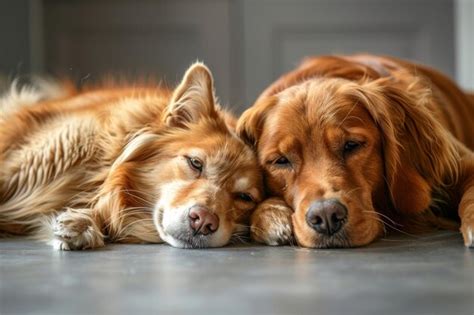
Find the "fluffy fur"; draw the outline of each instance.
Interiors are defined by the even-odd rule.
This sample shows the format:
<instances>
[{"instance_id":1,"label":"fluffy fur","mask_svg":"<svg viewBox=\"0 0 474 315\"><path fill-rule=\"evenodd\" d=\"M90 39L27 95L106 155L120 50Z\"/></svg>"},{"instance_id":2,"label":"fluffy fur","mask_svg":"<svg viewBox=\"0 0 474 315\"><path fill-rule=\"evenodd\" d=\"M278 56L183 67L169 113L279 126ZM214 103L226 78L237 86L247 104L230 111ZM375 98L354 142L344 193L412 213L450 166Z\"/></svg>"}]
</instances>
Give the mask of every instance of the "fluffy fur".
<instances>
[{"instance_id":1,"label":"fluffy fur","mask_svg":"<svg viewBox=\"0 0 474 315\"><path fill-rule=\"evenodd\" d=\"M264 91L253 106L243 114L238 123L238 133L257 149L260 163L263 167L269 193L275 197L264 201L252 215L252 236L258 241L270 244L289 243L293 234L300 245L308 247L347 247L368 244L385 233L387 229L416 232L429 230L434 227L453 228L460 227L466 246L474 246L474 98L460 90L452 81L433 69L393 58L368 55L332 56L310 58L295 70L283 76ZM320 234L307 223L305 216L312 202L335 198L347 208L348 215L341 230L332 236ZM285 237L279 239L275 230Z\"/></svg>"},{"instance_id":2,"label":"fluffy fur","mask_svg":"<svg viewBox=\"0 0 474 315\"><path fill-rule=\"evenodd\" d=\"M204 65L197 63L188 70L179 86L173 91L155 87L116 87L93 89L79 93L66 88L70 95L66 96L38 89L14 89L2 99L2 111L0 122L0 230L12 234L29 235L42 240L51 241L57 249L67 250L103 247L105 241L131 243L157 243L165 241L174 246L187 248L223 246L244 232L250 212L261 198L262 188L261 175L255 155L233 132L234 119L216 104L211 73ZM220 222L217 230L206 235L194 232L190 225L190 208L195 206L204 207L217 216ZM197 160L202 166L197 168L191 162ZM236 189L236 182L245 183Z\"/></svg>"}]
</instances>

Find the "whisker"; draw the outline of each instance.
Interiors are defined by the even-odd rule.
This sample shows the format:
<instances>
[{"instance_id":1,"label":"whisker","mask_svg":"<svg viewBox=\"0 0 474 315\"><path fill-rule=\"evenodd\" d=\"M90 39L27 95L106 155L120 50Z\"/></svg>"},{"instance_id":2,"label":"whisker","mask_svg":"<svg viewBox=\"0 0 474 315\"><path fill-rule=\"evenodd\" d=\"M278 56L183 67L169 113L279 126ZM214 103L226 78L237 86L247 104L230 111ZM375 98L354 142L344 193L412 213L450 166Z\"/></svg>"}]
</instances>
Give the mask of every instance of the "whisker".
<instances>
[{"instance_id":1,"label":"whisker","mask_svg":"<svg viewBox=\"0 0 474 315\"><path fill-rule=\"evenodd\" d=\"M152 223L154 221L151 219L146 218L142 219L134 220L125 225L121 226L121 228L115 233L118 235L123 235L120 237L116 239L123 239L131 235L129 235L126 233L124 233L128 228L135 224L146 222Z\"/></svg>"},{"instance_id":2,"label":"whisker","mask_svg":"<svg viewBox=\"0 0 474 315\"><path fill-rule=\"evenodd\" d=\"M411 234L400 229L399 229L392 225L384 221L380 218L376 216L372 216L372 218L373 218L385 225L398 232L411 237L418 238L420 238L417 235Z\"/></svg>"},{"instance_id":3,"label":"whisker","mask_svg":"<svg viewBox=\"0 0 474 315\"><path fill-rule=\"evenodd\" d=\"M363 188L361 187L357 187L355 188L350 190L346 192L343 192L344 195L349 195L354 192L358 190L360 190Z\"/></svg>"},{"instance_id":4,"label":"whisker","mask_svg":"<svg viewBox=\"0 0 474 315\"><path fill-rule=\"evenodd\" d=\"M146 194L142 191L125 189L121 189L123 190L119 190L118 192L124 193L132 197L144 202L146 204L151 206L155 205L153 204L155 203L142 197L138 195L133 193L134 192L141 193L139 194L144 195L146 196L151 198L149 199L156 199L156 197L150 194Z\"/></svg>"},{"instance_id":5,"label":"whisker","mask_svg":"<svg viewBox=\"0 0 474 315\"><path fill-rule=\"evenodd\" d=\"M403 227L403 225L396 222L392 219L386 215L382 213L371 210L372 211L367 210L363 210L363 212L369 213L373 213L381 216L381 217L385 218L391 222L392 224L397 225L401 227Z\"/></svg>"},{"instance_id":6,"label":"whisker","mask_svg":"<svg viewBox=\"0 0 474 315\"><path fill-rule=\"evenodd\" d=\"M236 234L235 233L231 235L231 238L229 242L231 242L235 244L234 242L237 240L238 241L241 243L248 243L249 239L249 237L246 237L242 235Z\"/></svg>"}]
</instances>

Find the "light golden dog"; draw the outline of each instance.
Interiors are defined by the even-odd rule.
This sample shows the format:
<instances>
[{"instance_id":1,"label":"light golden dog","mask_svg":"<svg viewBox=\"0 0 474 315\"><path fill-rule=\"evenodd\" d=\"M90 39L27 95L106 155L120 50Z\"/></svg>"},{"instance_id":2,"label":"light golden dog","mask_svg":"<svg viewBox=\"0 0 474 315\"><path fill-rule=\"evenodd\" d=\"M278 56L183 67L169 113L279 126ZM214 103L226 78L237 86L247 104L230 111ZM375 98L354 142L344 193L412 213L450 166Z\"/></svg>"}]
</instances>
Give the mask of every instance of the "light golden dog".
<instances>
[{"instance_id":1,"label":"light golden dog","mask_svg":"<svg viewBox=\"0 0 474 315\"><path fill-rule=\"evenodd\" d=\"M309 59L295 70L283 76L262 93L254 105L243 114L238 123L238 133L256 148L271 198L261 203L252 216L252 236L258 241L273 245L289 243L294 235L301 246L319 248L357 246L367 244L384 234L386 227L404 231L422 231L436 227L456 227L459 222L466 247L474 244L474 98L464 93L450 80L438 72L427 67L392 58L367 55L351 56L329 56Z\"/></svg>"},{"instance_id":2,"label":"light golden dog","mask_svg":"<svg viewBox=\"0 0 474 315\"><path fill-rule=\"evenodd\" d=\"M197 63L188 70L179 86L173 92L160 88L141 87L115 88L100 88L53 100L37 101L35 93L13 92L2 100L3 110L0 122L0 230L15 234L28 234L44 240L51 240L57 249L67 250L103 247L104 241L129 243L146 242L158 243L163 241L177 247L192 248L223 246L246 230L250 213L262 197L262 179L254 152L234 134L235 120L215 103L212 77L206 66ZM6 107L12 107L14 112L7 112Z\"/></svg>"}]
</instances>

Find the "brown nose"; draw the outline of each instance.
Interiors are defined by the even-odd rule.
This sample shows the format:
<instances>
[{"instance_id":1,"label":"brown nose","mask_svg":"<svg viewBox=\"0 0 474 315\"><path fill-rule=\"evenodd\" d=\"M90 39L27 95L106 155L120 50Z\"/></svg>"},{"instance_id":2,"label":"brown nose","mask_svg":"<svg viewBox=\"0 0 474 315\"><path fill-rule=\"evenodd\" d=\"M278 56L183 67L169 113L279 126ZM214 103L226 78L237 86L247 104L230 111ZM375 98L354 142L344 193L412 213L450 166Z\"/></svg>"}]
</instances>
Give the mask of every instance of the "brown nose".
<instances>
[{"instance_id":1,"label":"brown nose","mask_svg":"<svg viewBox=\"0 0 474 315\"><path fill-rule=\"evenodd\" d=\"M205 235L211 234L217 230L219 226L219 220L218 216L212 213L204 207L199 206L195 206L190 209L189 215L190 223L191 228L194 230L194 235L200 234Z\"/></svg>"},{"instance_id":2,"label":"brown nose","mask_svg":"<svg viewBox=\"0 0 474 315\"><path fill-rule=\"evenodd\" d=\"M347 208L336 199L328 199L314 202L310 205L309 209L306 215L306 220L309 226L321 234L326 234L324 235L330 236L334 234L339 231L345 222L345 220L347 217Z\"/></svg>"}]
</instances>

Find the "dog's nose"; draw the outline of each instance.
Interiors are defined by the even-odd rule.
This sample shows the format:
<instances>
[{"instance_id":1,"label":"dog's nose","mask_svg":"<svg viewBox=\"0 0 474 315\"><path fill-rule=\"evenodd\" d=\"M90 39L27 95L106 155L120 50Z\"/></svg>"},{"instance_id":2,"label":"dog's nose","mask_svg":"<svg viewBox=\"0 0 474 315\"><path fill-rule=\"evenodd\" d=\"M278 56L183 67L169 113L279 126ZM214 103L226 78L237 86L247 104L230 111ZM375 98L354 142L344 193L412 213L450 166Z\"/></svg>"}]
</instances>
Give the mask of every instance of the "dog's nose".
<instances>
[{"instance_id":1,"label":"dog's nose","mask_svg":"<svg viewBox=\"0 0 474 315\"><path fill-rule=\"evenodd\" d=\"M313 202L310 206L308 211L306 215L306 220L309 226L311 227L319 233L329 236L333 235L341 229L347 216L347 208L336 199L327 199Z\"/></svg>"},{"instance_id":2,"label":"dog's nose","mask_svg":"<svg viewBox=\"0 0 474 315\"><path fill-rule=\"evenodd\" d=\"M212 213L204 207L198 206L190 208L189 217L191 227L194 231L194 235L200 234L205 235L211 234L217 230L219 226L219 219L217 215Z\"/></svg>"}]
</instances>

